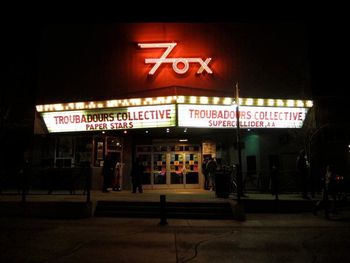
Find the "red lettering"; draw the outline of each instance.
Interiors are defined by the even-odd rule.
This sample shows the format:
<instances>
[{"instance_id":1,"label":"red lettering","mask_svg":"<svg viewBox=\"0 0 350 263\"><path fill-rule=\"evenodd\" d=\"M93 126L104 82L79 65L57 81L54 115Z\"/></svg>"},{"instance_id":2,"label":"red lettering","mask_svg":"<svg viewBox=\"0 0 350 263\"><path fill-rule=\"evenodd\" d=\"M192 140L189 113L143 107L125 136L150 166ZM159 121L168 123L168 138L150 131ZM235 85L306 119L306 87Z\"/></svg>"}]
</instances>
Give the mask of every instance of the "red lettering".
<instances>
[{"instance_id":1,"label":"red lettering","mask_svg":"<svg viewBox=\"0 0 350 263\"><path fill-rule=\"evenodd\" d=\"M58 118L61 116L54 116L55 122L55 124L58 124Z\"/></svg>"}]
</instances>

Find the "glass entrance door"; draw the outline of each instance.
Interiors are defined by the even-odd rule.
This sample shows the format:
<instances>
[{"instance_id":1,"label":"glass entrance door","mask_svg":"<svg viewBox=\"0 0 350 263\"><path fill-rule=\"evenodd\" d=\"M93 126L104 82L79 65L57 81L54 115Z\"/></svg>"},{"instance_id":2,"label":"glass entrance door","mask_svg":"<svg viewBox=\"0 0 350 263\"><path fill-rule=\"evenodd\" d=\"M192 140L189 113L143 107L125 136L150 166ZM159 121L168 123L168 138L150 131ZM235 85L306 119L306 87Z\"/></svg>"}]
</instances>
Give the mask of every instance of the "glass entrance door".
<instances>
[{"instance_id":1,"label":"glass entrance door","mask_svg":"<svg viewBox=\"0 0 350 263\"><path fill-rule=\"evenodd\" d=\"M198 153L185 153L185 166L186 180L186 184L198 184L199 182L199 170Z\"/></svg>"},{"instance_id":2,"label":"glass entrance door","mask_svg":"<svg viewBox=\"0 0 350 263\"><path fill-rule=\"evenodd\" d=\"M143 162L147 164L147 171L144 172L144 178L143 182L146 188L148 184L152 189L160 188L199 188L201 180L200 181L199 170L200 150L199 146L173 145L154 145L142 146L138 145L136 155L142 158Z\"/></svg>"},{"instance_id":3,"label":"glass entrance door","mask_svg":"<svg viewBox=\"0 0 350 263\"><path fill-rule=\"evenodd\" d=\"M184 162L183 153L170 153L170 184L184 184Z\"/></svg>"},{"instance_id":4,"label":"glass entrance door","mask_svg":"<svg viewBox=\"0 0 350 263\"><path fill-rule=\"evenodd\" d=\"M199 174L198 153L194 153L177 152L173 153L170 153L170 184L182 184L186 185L191 184L199 184Z\"/></svg>"},{"instance_id":5,"label":"glass entrance door","mask_svg":"<svg viewBox=\"0 0 350 263\"><path fill-rule=\"evenodd\" d=\"M161 153L154 153L153 156L153 183L156 185L162 185L167 184L167 162L166 153L162 152L164 153L159 152Z\"/></svg>"}]
</instances>

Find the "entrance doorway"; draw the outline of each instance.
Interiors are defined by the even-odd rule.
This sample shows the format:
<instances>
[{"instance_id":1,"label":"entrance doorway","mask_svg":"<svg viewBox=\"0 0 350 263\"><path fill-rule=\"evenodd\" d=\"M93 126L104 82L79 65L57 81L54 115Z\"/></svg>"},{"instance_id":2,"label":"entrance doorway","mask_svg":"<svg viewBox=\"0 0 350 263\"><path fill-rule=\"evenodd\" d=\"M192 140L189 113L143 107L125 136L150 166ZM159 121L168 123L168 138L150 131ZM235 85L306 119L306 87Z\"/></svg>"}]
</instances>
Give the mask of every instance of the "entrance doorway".
<instances>
[{"instance_id":1,"label":"entrance doorway","mask_svg":"<svg viewBox=\"0 0 350 263\"><path fill-rule=\"evenodd\" d=\"M184 188L200 188L202 180L199 168L201 164L200 149L199 145L138 145L136 148L136 156L141 158L142 161L145 168L143 176L143 183L145 189Z\"/></svg>"}]
</instances>

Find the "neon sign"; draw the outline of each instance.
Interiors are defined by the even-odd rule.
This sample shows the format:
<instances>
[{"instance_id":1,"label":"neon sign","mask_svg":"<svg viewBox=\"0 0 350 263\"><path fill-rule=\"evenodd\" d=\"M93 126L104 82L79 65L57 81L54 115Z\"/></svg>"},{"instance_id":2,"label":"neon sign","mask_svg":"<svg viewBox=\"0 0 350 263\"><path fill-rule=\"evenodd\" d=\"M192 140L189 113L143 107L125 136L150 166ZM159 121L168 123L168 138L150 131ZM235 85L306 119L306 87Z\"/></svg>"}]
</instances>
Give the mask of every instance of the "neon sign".
<instances>
[{"instance_id":1,"label":"neon sign","mask_svg":"<svg viewBox=\"0 0 350 263\"><path fill-rule=\"evenodd\" d=\"M207 58L204 60L201 58L182 58L184 57L176 58L166 58L178 43L140 43L137 45L141 48L166 48L165 52L161 56L160 58L146 58L145 61L146 64L155 64L149 72L148 75L153 75L157 70L163 63L172 63L172 67L174 71L178 74L185 74L189 69L189 63L197 63L201 66L196 73L201 75L205 70L209 74L213 73L211 69L210 69L208 65L212 58ZM179 67L179 63L183 65L183 67Z\"/></svg>"}]
</instances>

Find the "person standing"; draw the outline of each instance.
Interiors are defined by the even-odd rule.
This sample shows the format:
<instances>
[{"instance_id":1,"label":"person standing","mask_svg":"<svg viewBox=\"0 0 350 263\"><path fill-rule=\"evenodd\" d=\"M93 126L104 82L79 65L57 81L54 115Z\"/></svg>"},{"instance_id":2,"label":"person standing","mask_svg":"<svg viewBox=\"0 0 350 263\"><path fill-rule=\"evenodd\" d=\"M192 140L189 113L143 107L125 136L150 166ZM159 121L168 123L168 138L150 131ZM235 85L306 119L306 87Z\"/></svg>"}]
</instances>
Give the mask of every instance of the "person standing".
<instances>
[{"instance_id":1,"label":"person standing","mask_svg":"<svg viewBox=\"0 0 350 263\"><path fill-rule=\"evenodd\" d=\"M278 197L279 191L279 182L278 173L278 169L276 165L273 165L271 168L271 194L275 196L275 200L277 200L280 198Z\"/></svg>"},{"instance_id":2,"label":"person standing","mask_svg":"<svg viewBox=\"0 0 350 263\"><path fill-rule=\"evenodd\" d=\"M297 158L297 170L298 176L300 180L301 185L302 197L304 199L310 199L310 197L308 195L308 178L309 180L308 173L308 167L305 150L303 148L302 151L301 149Z\"/></svg>"},{"instance_id":3,"label":"person standing","mask_svg":"<svg viewBox=\"0 0 350 263\"><path fill-rule=\"evenodd\" d=\"M206 167L208 162L208 158L206 158L203 160L202 167L202 172L204 176L204 188L205 190L209 190L209 178L208 171Z\"/></svg>"},{"instance_id":4,"label":"person standing","mask_svg":"<svg viewBox=\"0 0 350 263\"><path fill-rule=\"evenodd\" d=\"M141 193L143 192L142 185L142 179L144 168L142 164L142 160L139 158L138 157L134 163L133 163L131 171L132 183L132 193L136 193L137 189L139 193Z\"/></svg>"},{"instance_id":5,"label":"person standing","mask_svg":"<svg viewBox=\"0 0 350 263\"><path fill-rule=\"evenodd\" d=\"M209 178L209 184L211 191L215 191L215 177L217 168L217 164L214 158L211 157L208 162L206 168L208 172Z\"/></svg>"},{"instance_id":6,"label":"person standing","mask_svg":"<svg viewBox=\"0 0 350 263\"><path fill-rule=\"evenodd\" d=\"M122 189L121 190L122 183L121 168L121 164L120 162L116 162L115 169L114 178L113 191L121 191Z\"/></svg>"},{"instance_id":7,"label":"person standing","mask_svg":"<svg viewBox=\"0 0 350 263\"><path fill-rule=\"evenodd\" d=\"M337 174L333 165L329 164L326 168L326 172L323 177L322 180L322 199L318 201L314 207L313 212L314 215L317 215L319 209L320 210L322 206L324 209L325 215L328 220L329 218L330 209L329 202L329 195L331 196L332 200L331 212L335 213L336 207L336 198L337 200L335 184Z\"/></svg>"},{"instance_id":8,"label":"person standing","mask_svg":"<svg viewBox=\"0 0 350 263\"><path fill-rule=\"evenodd\" d=\"M114 165L110 155L108 154L107 154L104 161L103 166L102 173L103 177L103 181L102 192L107 193L108 191L109 193L108 188L110 185L114 175Z\"/></svg>"}]
</instances>

